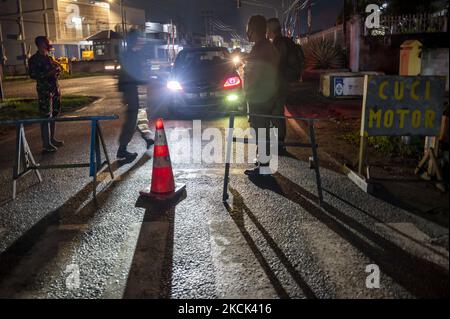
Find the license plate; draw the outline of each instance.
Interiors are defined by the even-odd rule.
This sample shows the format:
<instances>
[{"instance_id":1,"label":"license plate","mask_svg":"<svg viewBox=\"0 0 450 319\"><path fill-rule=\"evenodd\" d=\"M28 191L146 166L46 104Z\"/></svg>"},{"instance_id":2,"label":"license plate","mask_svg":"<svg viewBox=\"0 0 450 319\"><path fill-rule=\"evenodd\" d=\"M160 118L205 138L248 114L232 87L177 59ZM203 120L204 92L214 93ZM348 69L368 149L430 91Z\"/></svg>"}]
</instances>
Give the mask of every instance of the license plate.
<instances>
[{"instance_id":1,"label":"license plate","mask_svg":"<svg viewBox=\"0 0 450 319\"><path fill-rule=\"evenodd\" d=\"M202 92L204 93L200 93L200 97L202 98L215 97L215 92Z\"/></svg>"}]
</instances>

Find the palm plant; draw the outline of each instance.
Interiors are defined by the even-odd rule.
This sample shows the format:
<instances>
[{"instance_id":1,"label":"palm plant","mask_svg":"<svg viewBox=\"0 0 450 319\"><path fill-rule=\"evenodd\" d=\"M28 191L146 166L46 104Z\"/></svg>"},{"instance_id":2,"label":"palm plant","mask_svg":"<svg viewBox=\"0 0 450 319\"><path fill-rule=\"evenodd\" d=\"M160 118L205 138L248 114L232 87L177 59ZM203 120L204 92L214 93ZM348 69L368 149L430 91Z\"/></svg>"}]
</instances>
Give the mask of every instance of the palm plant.
<instances>
[{"instance_id":1,"label":"palm plant","mask_svg":"<svg viewBox=\"0 0 450 319\"><path fill-rule=\"evenodd\" d=\"M342 68L345 66L343 50L339 47L336 47L331 41L322 39L312 39L304 45L305 61L305 69L337 69Z\"/></svg>"}]
</instances>

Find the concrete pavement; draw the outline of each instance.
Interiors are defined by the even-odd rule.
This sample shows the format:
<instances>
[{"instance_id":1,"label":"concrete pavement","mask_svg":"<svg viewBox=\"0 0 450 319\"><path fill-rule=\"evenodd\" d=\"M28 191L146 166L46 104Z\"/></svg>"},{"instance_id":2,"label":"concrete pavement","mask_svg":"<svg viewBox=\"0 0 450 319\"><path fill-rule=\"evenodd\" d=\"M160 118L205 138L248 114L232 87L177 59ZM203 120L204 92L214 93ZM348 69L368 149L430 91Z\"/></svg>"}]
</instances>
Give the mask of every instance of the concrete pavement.
<instances>
[{"instance_id":1,"label":"concrete pavement","mask_svg":"<svg viewBox=\"0 0 450 319\"><path fill-rule=\"evenodd\" d=\"M314 175L306 163L290 157L281 157L279 171L272 180L250 180L242 174L247 165L233 165L230 188L232 200L228 206L222 204L223 165L207 164L174 164L176 180L187 184L187 192L175 207L148 206L139 209L138 191L146 187L151 180L151 152L129 165L114 164L117 176L112 183L106 173L102 176L98 204L91 200L91 182L85 169L43 172L44 182L37 185L33 176L27 176L21 184L18 201L4 202L0 209L0 296L20 298L347 298L399 298L448 296L448 245L437 239L448 238L448 229L363 193L344 176L326 169L322 169L326 204L323 208L317 207ZM83 82L84 94L102 96L101 101L85 110L91 113L121 113L120 95L115 90L115 80L109 77L74 79ZM61 128L62 137L69 143L55 156L39 157L40 162L83 161L88 153L88 130L84 123ZM9 196L13 145L10 139L0 141L0 182L2 201ZM110 155L115 153L121 122L108 122L103 125ZM366 284L366 266L377 264L381 271L381 289L367 289ZM169 121L165 122L168 130L175 128L191 133L192 121ZM219 127L222 132L228 121L224 118L203 121L203 127ZM37 131L28 129L31 147L37 154L39 143ZM182 155L185 145L171 145L174 163ZM131 149L144 153L144 144L136 133ZM76 93L75 82L62 91ZM240 119L237 124L244 126L246 120Z\"/></svg>"}]
</instances>

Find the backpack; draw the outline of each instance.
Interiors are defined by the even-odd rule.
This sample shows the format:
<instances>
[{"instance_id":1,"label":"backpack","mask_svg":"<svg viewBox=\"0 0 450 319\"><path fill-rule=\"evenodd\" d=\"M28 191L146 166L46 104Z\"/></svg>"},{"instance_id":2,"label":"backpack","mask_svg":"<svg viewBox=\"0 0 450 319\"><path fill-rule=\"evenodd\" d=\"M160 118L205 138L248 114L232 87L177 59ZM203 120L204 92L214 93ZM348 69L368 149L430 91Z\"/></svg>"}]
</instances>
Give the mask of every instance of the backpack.
<instances>
[{"instance_id":1,"label":"backpack","mask_svg":"<svg viewBox=\"0 0 450 319\"><path fill-rule=\"evenodd\" d=\"M291 83L296 82L300 79L304 69L305 58L303 50L301 45L295 43L290 39L286 37L286 43L288 52L287 55L287 65L286 74L287 80Z\"/></svg>"}]
</instances>

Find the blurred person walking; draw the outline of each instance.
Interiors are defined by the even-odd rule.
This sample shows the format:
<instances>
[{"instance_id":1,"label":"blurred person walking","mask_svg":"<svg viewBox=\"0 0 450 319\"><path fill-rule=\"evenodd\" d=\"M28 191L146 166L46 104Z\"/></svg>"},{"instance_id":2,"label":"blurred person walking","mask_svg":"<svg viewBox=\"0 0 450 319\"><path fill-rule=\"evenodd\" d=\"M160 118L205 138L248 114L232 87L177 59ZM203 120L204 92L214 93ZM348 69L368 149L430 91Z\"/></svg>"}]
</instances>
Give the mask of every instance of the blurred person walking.
<instances>
[{"instance_id":1,"label":"blurred person walking","mask_svg":"<svg viewBox=\"0 0 450 319\"><path fill-rule=\"evenodd\" d=\"M140 34L137 30L131 30L128 34L126 41L127 49L121 54L120 61L121 66L119 78L119 89L123 94L123 101L127 108L124 122L119 139L119 147L116 158L128 160L133 160L139 155L136 153L131 153L127 150L128 146L132 139L136 129L139 128L142 137L146 143L148 149L155 143L151 136L151 132L148 126L148 120L145 112L140 112L139 105L139 94L138 90L140 85L146 85L148 82L145 71L145 61L143 53L143 43ZM138 127L138 117L140 122Z\"/></svg>"}]
</instances>

